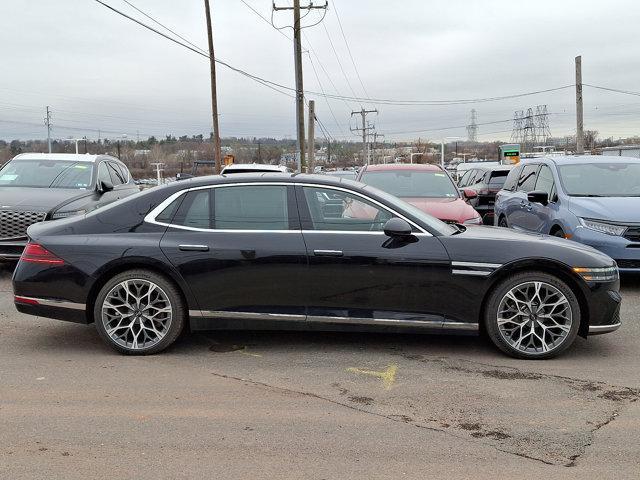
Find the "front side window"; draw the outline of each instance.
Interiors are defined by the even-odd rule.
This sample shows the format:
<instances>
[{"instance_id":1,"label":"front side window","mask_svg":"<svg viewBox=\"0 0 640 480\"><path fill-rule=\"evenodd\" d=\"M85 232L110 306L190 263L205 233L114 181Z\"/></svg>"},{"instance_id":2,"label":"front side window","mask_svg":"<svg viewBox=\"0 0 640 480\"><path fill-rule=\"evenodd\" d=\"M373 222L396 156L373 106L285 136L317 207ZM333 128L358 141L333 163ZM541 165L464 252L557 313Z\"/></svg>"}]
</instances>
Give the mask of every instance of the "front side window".
<instances>
[{"instance_id":1,"label":"front side window","mask_svg":"<svg viewBox=\"0 0 640 480\"><path fill-rule=\"evenodd\" d=\"M111 162L110 162L106 165L108 165L108 169L111 176L112 183L114 186L119 185L125 183L122 173L117 165Z\"/></svg>"},{"instance_id":2,"label":"front side window","mask_svg":"<svg viewBox=\"0 0 640 480\"><path fill-rule=\"evenodd\" d=\"M515 167L508 174L502 189L506 190L513 191L516 187L519 176L522 167Z\"/></svg>"},{"instance_id":3,"label":"front side window","mask_svg":"<svg viewBox=\"0 0 640 480\"><path fill-rule=\"evenodd\" d=\"M459 198L459 193L455 185L448 175L448 174L440 170L433 171L401 169L403 170L371 171L365 171L361 179L362 182L401 198L418 198L422 197L435 198Z\"/></svg>"},{"instance_id":4,"label":"front side window","mask_svg":"<svg viewBox=\"0 0 640 480\"><path fill-rule=\"evenodd\" d=\"M554 180L553 175L549 167L543 164L540 169L536 183L535 190L546 192L549 196L550 200L553 189L554 185Z\"/></svg>"},{"instance_id":5,"label":"front side window","mask_svg":"<svg viewBox=\"0 0 640 480\"><path fill-rule=\"evenodd\" d=\"M517 188L518 190L526 193L532 191L534 188L536 180L536 173L538 169L538 165L525 165L522 171L518 180Z\"/></svg>"},{"instance_id":6,"label":"front side window","mask_svg":"<svg viewBox=\"0 0 640 480\"><path fill-rule=\"evenodd\" d=\"M470 170L463 174L463 175L459 182L459 186L462 187L469 185L469 180L472 174L472 171Z\"/></svg>"},{"instance_id":7,"label":"front side window","mask_svg":"<svg viewBox=\"0 0 640 480\"><path fill-rule=\"evenodd\" d=\"M338 190L315 187L304 187L303 189L306 201L309 209L314 230L353 231L382 231L385 223L394 216L390 212L357 195Z\"/></svg>"},{"instance_id":8,"label":"front side window","mask_svg":"<svg viewBox=\"0 0 640 480\"><path fill-rule=\"evenodd\" d=\"M239 186L219 187L214 189L215 194L214 205L214 229L269 230L289 230L289 216L287 200L287 187L280 185L263 185L261 186Z\"/></svg>"},{"instance_id":9,"label":"front side window","mask_svg":"<svg viewBox=\"0 0 640 480\"><path fill-rule=\"evenodd\" d=\"M17 160L8 162L0 171L0 186L13 187L57 188L74 189L89 189L92 185L93 165L87 162L83 162L48 160Z\"/></svg>"}]
</instances>

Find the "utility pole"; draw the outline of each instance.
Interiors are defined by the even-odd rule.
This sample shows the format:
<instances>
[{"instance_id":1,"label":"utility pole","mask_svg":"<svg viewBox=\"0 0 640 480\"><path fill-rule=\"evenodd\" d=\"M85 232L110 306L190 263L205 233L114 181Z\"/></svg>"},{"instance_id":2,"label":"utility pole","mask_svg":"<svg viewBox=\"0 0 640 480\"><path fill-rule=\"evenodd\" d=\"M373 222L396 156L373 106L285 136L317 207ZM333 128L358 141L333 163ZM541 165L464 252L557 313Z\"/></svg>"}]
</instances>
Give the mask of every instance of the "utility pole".
<instances>
[{"instance_id":1,"label":"utility pole","mask_svg":"<svg viewBox=\"0 0 640 480\"><path fill-rule=\"evenodd\" d=\"M308 125L308 152L307 173L313 173L314 166L315 160L315 135L314 131L315 123L315 100L309 100Z\"/></svg>"},{"instance_id":2,"label":"utility pole","mask_svg":"<svg viewBox=\"0 0 640 480\"><path fill-rule=\"evenodd\" d=\"M293 7L277 7L274 0L272 7L274 11L293 10L294 20L293 26L294 40L294 57L296 92L296 119L297 141L297 149L299 154L300 172L305 171L305 136L304 113L304 96L303 81L302 62L301 29L302 31L300 12L301 8L307 10L309 14L312 9L327 9L328 3L326 0L324 5L314 5L312 0L308 5L301 7L300 0L293 0Z\"/></svg>"},{"instance_id":3,"label":"utility pole","mask_svg":"<svg viewBox=\"0 0 640 480\"><path fill-rule=\"evenodd\" d=\"M583 113L583 93L581 61L581 56L577 56L575 59L575 65L576 77L575 81L576 85L576 118L577 122L576 139L576 154L584 154L584 136Z\"/></svg>"},{"instance_id":4,"label":"utility pole","mask_svg":"<svg viewBox=\"0 0 640 480\"><path fill-rule=\"evenodd\" d=\"M374 126L366 126L366 115L369 113L378 113L377 109L367 110L363 107L360 111L352 111L351 114L352 117L357 114L361 115L362 123L362 127L360 128L351 129L352 132L362 131L362 140L363 144L362 157L363 165L368 164L367 145L367 132L374 129Z\"/></svg>"},{"instance_id":5,"label":"utility pole","mask_svg":"<svg viewBox=\"0 0 640 480\"><path fill-rule=\"evenodd\" d=\"M164 163L159 162L157 163L151 163L150 165L155 167L156 168L157 180L157 184L159 187L162 183L162 176L161 172L163 172L164 168L163 170Z\"/></svg>"},{"instance_id":6,"label":"utility pole","mask_svg":"<svg viewBox=\"0 0 640 480\"><path fill-rule=\"evenodd\" d=\"M213 130L215 169L215 173L219 174L221 170L221 150L219 130L218 117L217 94L216 78L215 57L213 44L212 25L210 11L209 0L204 0L205 6L206 22L207 26L208 44L210 64L211 88Z\"/></svg>"},{"instance_id":7,"label":"utility pole","mask_svg":"<svg viewBox=\"0 0 640 480\"><path fill-rule=\"evenodd\" d=\"M374 165L376 163L375 158L375 152L377 148L377 138L380 137L384 137L384 134L378 133L379 132L374 132L373 135L374 139L373 146L373 154L372 152L373 161Z\"/></svg>"},{"instance_id":8,"label":"utility pole","mask_svg":"<svg viewBox=\"0 0 640 480\"><path fill-rule=\"evenodd\" d=\"M52 150L51 145L51 114L50 107L46 105L46 111L45 124L47 128L47 135L48 153L51 153Z\"/></svg>"}]
</instances>

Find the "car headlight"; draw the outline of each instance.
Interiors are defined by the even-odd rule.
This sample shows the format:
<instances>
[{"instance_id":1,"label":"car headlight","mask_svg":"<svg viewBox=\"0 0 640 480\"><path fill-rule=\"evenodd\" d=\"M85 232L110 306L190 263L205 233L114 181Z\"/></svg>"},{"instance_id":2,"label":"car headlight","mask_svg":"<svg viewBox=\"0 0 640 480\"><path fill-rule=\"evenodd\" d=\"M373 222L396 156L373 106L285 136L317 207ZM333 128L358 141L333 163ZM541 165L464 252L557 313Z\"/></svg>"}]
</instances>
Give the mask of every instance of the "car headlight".
<instances>
[{"instance_id":1,"label":"car headlight","mask_svg":"<svg viewBox=\"0 0 640 480\"><path fill-rule=\"evenodd\" d=\"M580 223L586 228L603 233L616 236L620 236L626 231L627 227L625 226L616 225L584 218L580 218Z\"/></svg>"},{"instance_id":2,"label":"car headlight","mask_svg":"<svg viewBox=\"0 0 640 480\"><path fill-rule=\"evenodd\" d=\"M475 217L465 220L463 223L467 225L478 225L482 224L482 219L479 215L478 217Z\"/></svg>"},{"instance_id":3,"label":"car headlight","mask_svg":"<svg viewBox=\"0 0 640 480\"><path fill-rule=\"evenodd\" d=\"M619 277L619 273L617 265L614 265L610 267L594 268L576 267L572 270L582 277L585 281L596 282L607 282L617 280Z\"/></svg>"},{"instance_id":4,"label":"car headlight","mask_svg":"<svg viewBox=\"0 0 640 480\"><path fill-rule=\"evenodd\" d=\"M72 216L81 215L82 215L88 212L84 209L79 209L81 210L63 211L57 211L52 214L51 219L58 219L67 218Z\"/></svg>"}]
</instances>

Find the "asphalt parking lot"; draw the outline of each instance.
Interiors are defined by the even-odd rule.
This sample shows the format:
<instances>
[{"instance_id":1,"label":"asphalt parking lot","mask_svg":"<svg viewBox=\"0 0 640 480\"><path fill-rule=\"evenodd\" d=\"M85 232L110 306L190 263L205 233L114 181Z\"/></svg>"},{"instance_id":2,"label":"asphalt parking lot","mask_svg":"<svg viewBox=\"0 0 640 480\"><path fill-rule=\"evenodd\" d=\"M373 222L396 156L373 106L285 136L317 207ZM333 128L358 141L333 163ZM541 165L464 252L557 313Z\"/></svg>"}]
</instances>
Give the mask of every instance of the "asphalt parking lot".
<instances>
[{"instance_id":1,"label":"asphalt parking lot","mask_svg":"<svg viewBox=\"0 0 640 480\"><path fill-rule=\"evenodd\" d=\"M214 332L184 335L175 346L163 354L147 357L121 357L100 342L95 328L18 314L13 308L9 266L0 268L0 477L5 478L150 478L319 478L540 478L640 478L640 320L640 278L623 278L623 327L614 334L577 340L575 346L560 358L548 361L518 361L504 356L478 337L328 333Z\"/></svg>"}]
</instances>

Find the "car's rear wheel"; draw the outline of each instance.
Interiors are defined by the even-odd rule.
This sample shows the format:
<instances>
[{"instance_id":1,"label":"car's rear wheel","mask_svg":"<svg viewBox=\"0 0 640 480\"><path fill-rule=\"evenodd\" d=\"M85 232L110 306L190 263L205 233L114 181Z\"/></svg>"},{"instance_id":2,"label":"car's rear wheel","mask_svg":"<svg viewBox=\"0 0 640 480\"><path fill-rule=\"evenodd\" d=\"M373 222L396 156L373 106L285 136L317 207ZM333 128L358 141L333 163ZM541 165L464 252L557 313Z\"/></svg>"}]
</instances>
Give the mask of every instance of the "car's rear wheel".
<instances>
[{"instance_id":1,"label":"car's rear wheel","mask_svg":"<svg viewBox=\"0 0 640 480\"><path fill-rule=\"evenodd\" d=\"M124 354L143 355L156 353L165 349L177 339L185 324L186 313L180 293L174 284L159 274L145 270L131 270L117 275L105 283L97 296L94 308L94 318L99 335L114 349Z\"/></svg>"},{"instance_id":2,"label":"car's rear wheel","mask_svg":"<svg viewBox=\"0 0 640 480\"><path fill-rule=\"evenodd\" d=\"M485 313L486 330L494 344L505 353L518 358L533 359L542 359L554 357L568 348L574 341L578 332L580 323L580 307L575 294L567 284L555 276L540 272L525 272L513 276L498 284L490 294Z\"/></svg>"}]
</instances>

